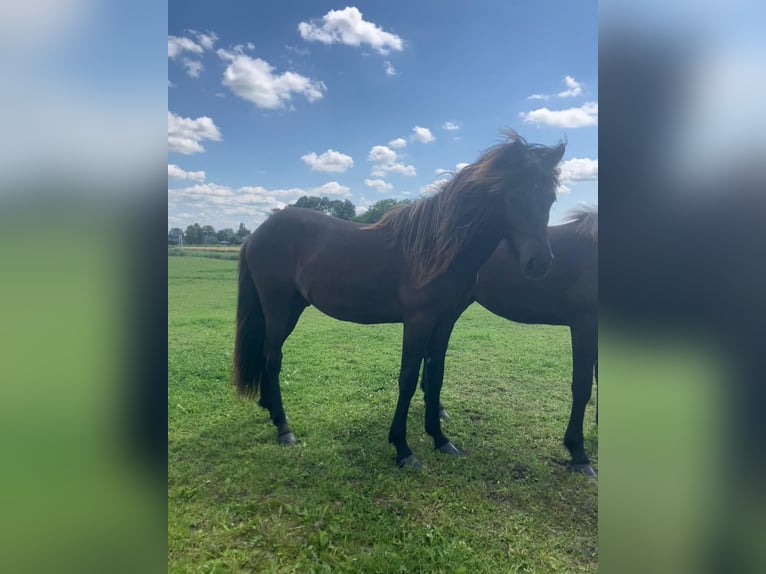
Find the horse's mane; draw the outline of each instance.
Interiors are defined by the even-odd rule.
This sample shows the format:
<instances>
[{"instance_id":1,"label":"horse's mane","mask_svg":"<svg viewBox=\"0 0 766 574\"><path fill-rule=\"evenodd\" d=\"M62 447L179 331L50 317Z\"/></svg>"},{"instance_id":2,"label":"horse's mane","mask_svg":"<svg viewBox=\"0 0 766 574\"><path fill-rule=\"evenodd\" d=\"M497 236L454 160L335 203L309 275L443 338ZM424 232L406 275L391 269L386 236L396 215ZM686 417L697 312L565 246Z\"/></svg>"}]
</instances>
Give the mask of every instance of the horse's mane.
<instances>
[{"instance_id":1,"label":"horse's mane","mask_svg":"<svg viewBox=\"0 0 766 574\"><path fill-rule=\"evenodd\" d=\"M598 206L582 206L569 212L564 222L566 224L571 224L575 226L575 230L577 234L590 238L594 243L598 243Z\"/></svg>"},{"instance_id":2,"label":"horse's mane","mask_svg":"<svg viewBox=\"0 0 766 574\"><path fill-rule=\"evenodd\" d=\"M445 271L469 241L483 230L497 215L497 208L490 199L492 193L514 188L507 185L509 171L529 161L529 150L539 150L539 154L551 148L541 145L529 144L513 130L505 130L505 140L488 150L476 161L451 176L434 195L395 208L385 214L380 221L363 229L388 229L395 240L399 241L409 261L417 287L424 285Z\"/></svg>"}]
</instances>

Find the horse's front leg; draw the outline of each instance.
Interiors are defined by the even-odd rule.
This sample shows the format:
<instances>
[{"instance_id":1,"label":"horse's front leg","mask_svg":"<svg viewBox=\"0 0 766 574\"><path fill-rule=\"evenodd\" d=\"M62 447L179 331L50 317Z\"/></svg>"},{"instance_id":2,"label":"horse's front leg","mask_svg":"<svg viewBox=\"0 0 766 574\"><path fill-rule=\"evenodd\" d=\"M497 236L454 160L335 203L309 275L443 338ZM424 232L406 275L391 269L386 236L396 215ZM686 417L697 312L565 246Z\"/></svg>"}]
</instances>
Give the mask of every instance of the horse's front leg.
<instances>
[{"instance_id":1,"label":"horse's front leg","mask_svg":"<svg viewBox=\"0 0 766 574\"><path fill-rule=\"evenodd\" d=\"M442 452L449 454L459 454L459 450L448 440L441 430L440 417L443 408L440 402L440 393L443 381L446 352L449 340L455 321L447 321L436 326L429 343L424 364L425 394L426 409L425 414L425 430L434 439L434 447Z\"/></svg>"},{"instance_id":2,"label":"horse's front leg","mask_svg":"<svg viewBox=\"0 0 766 574\"><path fill-rule=\"evenodd\" d=\"M413 454L406 441L406 426L408 411L412 397L416 389L420 367L426 350L426 346L432 329L430 325L423 322L404 321L402 355L399 379L399 393L396 410L394 415L389 434L389 443L393 444L396 449L396 462L401 467L409 466L418 467L422 465Z\"/></svg>"},{"instance_id":3,"label":"horse's front leg","mask_svg":"<svg viewBox=\"0 0 766 574\"><path fill-rule=\"evenodd\" d=\"M584 449L583 427L585 408L591 397L594 371L594 366L597 360L598 338L597 323L593 321L584 321L572 326L571 331L573 359L572 404L570 418L563 442L573 458L569 467L575 471L594 477L596 476Z\"/></svg>"}]
</instances>

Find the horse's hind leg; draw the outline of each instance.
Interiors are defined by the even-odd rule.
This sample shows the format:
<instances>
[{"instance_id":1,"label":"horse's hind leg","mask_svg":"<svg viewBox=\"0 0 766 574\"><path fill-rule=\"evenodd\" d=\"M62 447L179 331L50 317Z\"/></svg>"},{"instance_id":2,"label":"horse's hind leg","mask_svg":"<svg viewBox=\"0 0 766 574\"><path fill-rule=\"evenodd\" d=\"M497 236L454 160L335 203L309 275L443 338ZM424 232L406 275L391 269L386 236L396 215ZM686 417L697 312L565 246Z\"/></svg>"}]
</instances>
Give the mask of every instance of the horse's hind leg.
<instances>
[{"instance_id":1,"label":"horse's hind leg","mask_svg":"<svg viewBox=\"0 0 766 574\"><path fill-rule=\"evenodd\" d=\"M599 390L598 381L598 355L596 355L595 366L594 364L594 369L596 384L596 401L595 418L595 422L598 426L598 394Z\"/></svg>"},{"instance_id":2,"label":"horse's hind leg","mask_svg":"<svg viewBox=\"0 0 766 574\"><path fill-rule=\"evenodd\" d=\"M423 370L421 378L421 389L424 394L424 400L427 393L426 389L428 384L427 377L427 371L425 367L425 360L424 363ZM449 414L441 402L439 402L439 419L449 419Z\"/></svg>"},{"instance_id":3,"label":"horse's hind leg","mask_svg":"<svg viewBox=\"0 0 766 574\"><path fill-rule=\"evenodd\" d=\"M597 323L593 321L582 321L571 327L573 362L572 395L572 406L569 422L564 439L564 444L572 456L571 469L595 477L595 473L585 452L584 447L583 427L585 408L591 397L595 362L597 357L598 339Z\"/></svg>"},{"instance_id":4,"label":"horse's hind leg","mask_svg":"<svg viewBox=\"0 0 766 574\"><path fill-rule=\"evenodd\" d=\"M301 314L307 305L306 301L295 291L289 298L281 297L276 301L270 301L270 306L264 308L266 324L266 337L265 348L266 360L262 380L260 405L269 410L271 419L277 430L278 440L281 445L291 445L296 443L297 439L288 424L282 401L279 379L282 361L282 347L284 342L294 329Z\"/></svg>"}]
</instances>

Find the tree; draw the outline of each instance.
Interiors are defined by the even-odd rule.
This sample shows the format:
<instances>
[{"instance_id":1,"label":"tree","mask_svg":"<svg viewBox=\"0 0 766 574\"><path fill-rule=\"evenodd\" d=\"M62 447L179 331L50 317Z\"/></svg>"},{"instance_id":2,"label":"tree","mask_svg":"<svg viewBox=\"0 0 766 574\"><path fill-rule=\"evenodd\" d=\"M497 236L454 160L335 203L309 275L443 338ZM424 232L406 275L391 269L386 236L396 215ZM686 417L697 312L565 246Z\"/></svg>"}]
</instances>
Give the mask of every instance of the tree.
<instances>
[{"instance_id":1,"label":"tree","mask_svg":"<svg viewBox=\"0 0 766 574\"><path fill-rule=\"evenodd\" d=\"M287 207L300 207L315 210L339 218L348 220L354 217L356 208L354 204L348 200L330 200L326 197L306 196L302 196L293 204L291 204Z\"/></svg>"},{"instance_id":2,"label":"tree","mask_svg":"<svg viewBox=\"0 0 766 574\"><path fill-rule=\"evenodd\" d=\"M330 202L327 197L305 196L301 196L295 203L290 205L291 206L315 210L325 213L329 213L330 207Z\"/></svg>"},{"instance_id":3,"label":"tree","mask_svg":"<svg viewBox=\"0 0 766 574\"><path fill-rule=\"evenodd\" d=\"M209 243L213 243L217 238L216 230L211 225L207 225L202 228L202 243L208 244Z\"/></svg>"},{"instance_id":4,"label":"tree","mask_svg":"<svg viewBox=\"0 0 766 574\"><path fill-rule=\"evenodd\" d=\"M217 238L219 242L223 242L234 243L236 238L234 230L230 228L225 228L217 231Z\"/></svg>"},{"instance_id":5,"label":"tree","mask_svg":"<svg viewBox=\"0 0 766 574\"><path fill-rule=\"evenodd\" d=\"M168 233L168 237L169 241L174 241L172 242L178 243L182 241L184 234L182 229L176 227L171 229Z\"/></svg>"},{"instance_id":6,"label":"tree","mask_svg":"<svg viewBox=\"0 0 766 574\"><path fill-rule=\"evenodd\" d=\"M240 222L238 229L235 234L235 239L237 243L241 243L245 237L247 237L252 232L245 227L244 223Z\"/></svg>"},{"instance_id":7,"label":"tree","mask_svg":"<svg viewBox=\"0 0 766 574\"><path fill-rule=\"evenodd\" d=\"M201 244L203 239L202 231L202 227L197 223L188 226L184 235L184 242L188 244Z\"/></svg>"},{"instance_id":8,"label":"tree","mask_svg":"<svg viewBox=\"0 0 766 574\"><path fill-rule=\"evenodd\" d=\"M379 221L386 212L399 205L404 205L412 202L409 200L404 200L398 201L392 198L379 201L374 204L365 212L353 218L354 221L370 224Z\"/></svg>"},{"instance_id":9,"label":"tree","mask_svg":"<svg viewBox=\"0 0 766 574\"><path fill-rule=\"evenodd\" d=\"M345 220L349 220L356 215L356 209L354 204L349 200L347 199L342 201L336 200L330 202L330 215Z\"/></svg>"}]
</instances>

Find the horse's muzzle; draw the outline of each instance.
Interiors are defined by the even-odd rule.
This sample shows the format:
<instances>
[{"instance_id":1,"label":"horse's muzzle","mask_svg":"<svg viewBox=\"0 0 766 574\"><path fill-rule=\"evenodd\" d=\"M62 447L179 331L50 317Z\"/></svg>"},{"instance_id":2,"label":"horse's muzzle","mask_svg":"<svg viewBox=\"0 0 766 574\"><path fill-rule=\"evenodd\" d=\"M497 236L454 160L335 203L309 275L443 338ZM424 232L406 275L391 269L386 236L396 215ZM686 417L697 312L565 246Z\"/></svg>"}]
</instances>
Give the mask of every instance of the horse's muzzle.
<instances>
[{"instance_id":1,"label":"horse's muzzle","mask_svg":"<svg viewBox=\"0 0 766 574\"><path fill-rule=\"evenodd\" d=\"M525 278L532 280L539 280L544 278L549 273L552 266L553 260L553 255L549 253L547 254L543 254L531 256L524 260L522 266L522 271Z\"/></svg>"}]
</instances>

